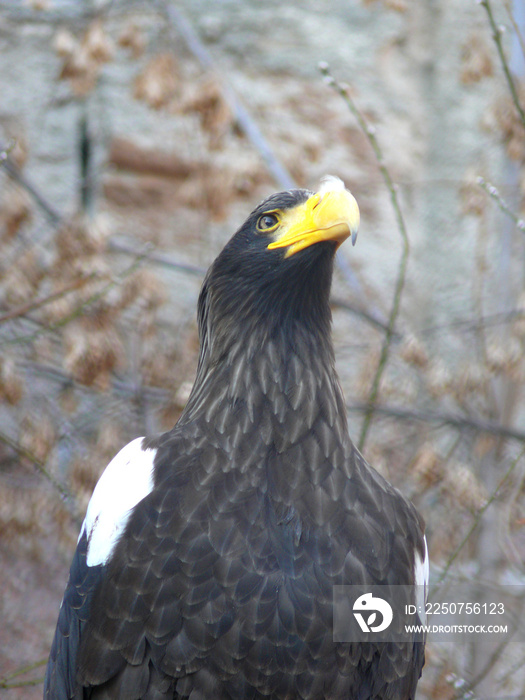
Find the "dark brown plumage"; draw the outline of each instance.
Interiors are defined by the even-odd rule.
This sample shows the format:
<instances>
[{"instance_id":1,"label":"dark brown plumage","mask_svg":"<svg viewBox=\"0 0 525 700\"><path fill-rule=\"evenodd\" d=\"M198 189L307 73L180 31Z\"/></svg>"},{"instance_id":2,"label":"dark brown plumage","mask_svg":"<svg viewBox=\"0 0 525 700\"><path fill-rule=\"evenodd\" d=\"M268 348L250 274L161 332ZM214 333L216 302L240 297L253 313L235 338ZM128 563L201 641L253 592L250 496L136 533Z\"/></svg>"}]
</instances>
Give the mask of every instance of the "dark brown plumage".
<instances>
[{"instance_id":1,"label":"dark brown plumage","mask_svg":"<svg viewBox=\"0 0 525 700\"><path fill-rule=\"evenodd\" d=\"M203 285L198 308L201 350L195 386L179 422L169 433L130 444L115 468L125 486L132 465L144 461L144 486L104 524L118 480L103 476L86 517L60 614L46 679L46 698L207 699L269 698L290 699L408 700L413 698L423 662L423 645L419 642L374 644L334 643L332 633L332 586L345 583L414 584L416 560L425 556L422 522L411 504L367 465L349 438L345 406L335 371L330 331L329 297L335 248L357 222L348 201L341 221L332 218L340 205L340 186L334 185L315 195L302 189L274 195L257 207L212 265ZM334 197L327 228L312 232L305 221L318 213Z\"/></svg>"}]
</instances>

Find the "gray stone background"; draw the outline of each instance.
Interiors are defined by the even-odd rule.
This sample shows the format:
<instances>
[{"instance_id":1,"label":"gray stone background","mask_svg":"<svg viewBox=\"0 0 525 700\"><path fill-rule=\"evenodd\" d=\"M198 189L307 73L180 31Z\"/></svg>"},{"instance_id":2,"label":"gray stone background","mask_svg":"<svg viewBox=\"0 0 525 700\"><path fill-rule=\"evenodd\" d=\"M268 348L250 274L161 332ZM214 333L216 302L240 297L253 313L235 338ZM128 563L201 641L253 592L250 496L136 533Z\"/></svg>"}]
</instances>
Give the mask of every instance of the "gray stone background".
<instances>
[{"instance_id":1,"label":"gray stone background","mask_svg":"<svg viewBox=\"0 0 525 700\"><path fill-rule=\"evenodd\" d=\"M46 658L82 512L98 475L112 455L131 437L172 426L191 384L197 355L195 307L203 271L254 205L289 179L312 189L327 172L341 177L359 200L362 222L357 245L342 247L333 290L337 364L348 404L351 436L358 442L395 290L403 248L392 200L367 137L344 101L318 72L321 60L347 88L376 136L399 199L410 242L406 282L371 427L363 446L366 458L413 499L427 520L434 578L449 565L450 575L523 584L525 546L521 452L524 439L523 342L523 231L477 183L478 176L495 185L511 211L519 217L523 201L525 144L483 4L464 0L273 1L87 2L66 0L0 1L0 147L9 151L0 173L0 354L0 698L39 698L41 666L21 675L17 670ZM484 640L467 645L430 645L419 698L460 698L470 688L478 698L523 698L523 644L510 644L498 658ZM506 56L522 98L524 3L494 1L491 6L502 34ZM276 178L261 155L265 143L285 174ZM261 139L247 136L243 116ZM479 524L464 546L460 545L474 523ZM490 499L508 472L495 503ZM72 495L60 499L59 486Z\"/></svg>"}]
</instances>

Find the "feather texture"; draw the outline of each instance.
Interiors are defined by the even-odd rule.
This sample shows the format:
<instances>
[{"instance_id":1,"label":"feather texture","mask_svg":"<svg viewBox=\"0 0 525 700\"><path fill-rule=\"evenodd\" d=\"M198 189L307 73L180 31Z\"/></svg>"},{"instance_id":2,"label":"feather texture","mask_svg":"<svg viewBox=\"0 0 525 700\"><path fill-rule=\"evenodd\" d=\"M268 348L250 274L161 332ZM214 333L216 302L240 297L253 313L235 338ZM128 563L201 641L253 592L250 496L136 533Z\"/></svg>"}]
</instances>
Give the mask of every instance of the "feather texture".
<instances>
[{"instance_id":1,"label":"feather texture","mask_svg":"<svg viewBox=\"0 0 525 700\"><path fill-rule=\"evenodd\" d=\"M254 211L210 269L198 303L201 350L196 381L183 415L172 431L137 442L143 466L137 471L131 462L118 473L124 481L132 472L141 480L132 509L118 515L119 535L86 564L87 537L96 535L98 505L91 507L79 541L48 667L47 688L59 686L55 678L66 678L60 693L47 693L50 698L236 699L240 698L390 700L412 700L424 660L421 642L372 644L333 642L332 590L336 584L414 584L426 555L422 522L412 505L368 465L349 439L345 406L336 374L330 335L329 294L335 245L325 241L286 258L280 250L270 252L254 225L263 211L293 208L311 195L302 189L273 196Z\"/></svg>"}]
</instances>

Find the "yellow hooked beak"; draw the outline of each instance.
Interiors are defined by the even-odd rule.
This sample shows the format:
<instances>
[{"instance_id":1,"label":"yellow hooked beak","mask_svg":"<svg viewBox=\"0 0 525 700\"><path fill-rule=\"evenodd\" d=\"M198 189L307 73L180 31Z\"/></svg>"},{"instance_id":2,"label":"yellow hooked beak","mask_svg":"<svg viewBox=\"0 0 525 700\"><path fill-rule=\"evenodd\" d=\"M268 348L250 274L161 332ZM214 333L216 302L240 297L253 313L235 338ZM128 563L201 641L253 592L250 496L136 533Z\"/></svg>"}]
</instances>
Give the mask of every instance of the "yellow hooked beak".
<instances>
[{"instance_id":1,"label":"yellow hooked beak","mask_svg":"<svg viewBox=\"0 0 525 700\"><path fill-rule=\"evenodd\" d=\"M328 178L321 187L318 193L311 195L307 201L291 210L283 213L275 232L274 240L268 245L268 249L287 247L285 257L291 256L303 249L322 241L334 241L338 246L351 235L355 245L360 220L359 209L356 201L352 194L344 188L342 181L336 178Z\"/></svg>"}]
</instances>

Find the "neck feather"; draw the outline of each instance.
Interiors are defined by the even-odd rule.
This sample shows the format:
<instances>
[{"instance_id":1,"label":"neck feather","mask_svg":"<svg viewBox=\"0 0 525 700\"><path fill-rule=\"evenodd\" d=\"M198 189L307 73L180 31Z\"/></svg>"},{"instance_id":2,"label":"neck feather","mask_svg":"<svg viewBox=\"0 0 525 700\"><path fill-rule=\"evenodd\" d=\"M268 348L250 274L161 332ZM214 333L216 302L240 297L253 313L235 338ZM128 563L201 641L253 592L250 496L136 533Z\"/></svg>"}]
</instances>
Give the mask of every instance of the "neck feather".
<instances>
[{"instance_id":1,"label":"neck feather","mask_svg":"<svg viewBox=\"0 0 525 700\"><path fill-rule=\"evenodd\" d=\"M330 335L325 329L315 328L296 320L270 332L271 326L241 325L235 334L229 334L230 341L220 345L216 342L203 342L196 381L180 422L203 420L206 425L215 427L220 432L227 426L235 425L234 444L243 439L267 446L271 444L280 452L307 438L315 424L323 424L324 429L333 431L339 442L348 441L346 411L334 365L334 356Z\"/></svg>"},{"instance_id":2,"label":"neck feather","mask_svg":"<svg viewBox=\"0 0 525 700\"><path fill-rule=\"evenodd\" d=\"M259 447L261 452L272 448L280 453L298 444L341 444L349 442L345 407L335 370L331 333L331 316L329 302L334 250L333 246L320 244L305 252L302 260L278 261L272 269L255 270L247 263L240 266L228 256L228 246L211 268L204 283L199 302L199 323L201 349L196 381L181 420L182 424L196 420L207 432L225 436L224 441L229 440L228 450L234 449L235 445Z\"/></svg>"}]
</instances>

